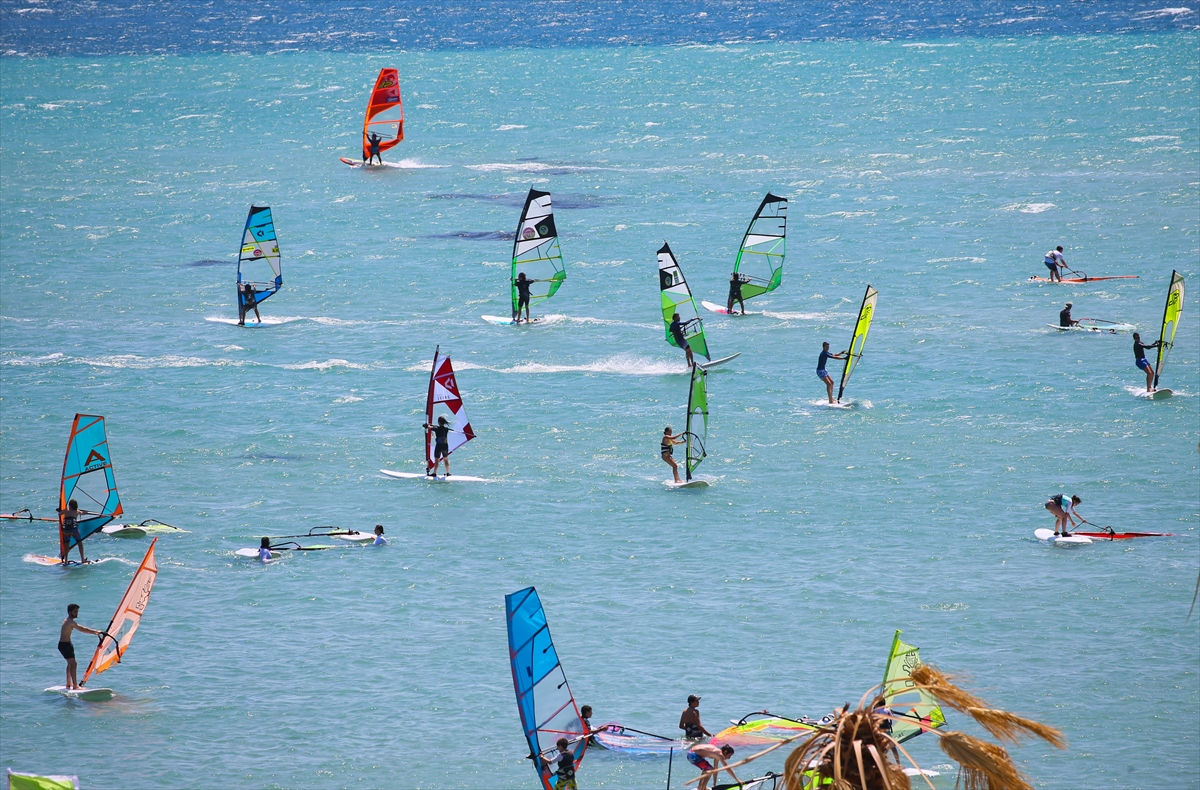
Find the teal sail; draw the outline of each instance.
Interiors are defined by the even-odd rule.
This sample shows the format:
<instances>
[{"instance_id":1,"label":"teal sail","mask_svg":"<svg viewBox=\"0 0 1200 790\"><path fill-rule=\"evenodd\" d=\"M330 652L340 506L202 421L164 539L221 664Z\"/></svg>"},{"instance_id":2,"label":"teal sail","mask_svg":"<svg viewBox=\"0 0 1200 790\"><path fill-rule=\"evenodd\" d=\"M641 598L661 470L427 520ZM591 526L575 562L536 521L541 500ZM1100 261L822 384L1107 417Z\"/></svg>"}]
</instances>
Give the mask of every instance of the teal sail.
<instances>
[{"instance_id":1,"label":"teal sail","mask_svg":"<svg viewBox=\"0 0 1200 790\"><path fill-rule=\"evenodd\" d=\"M708 410L706 381L708 372L698 365L692 367L687 418L686 437L686 467L685 472L687 481L692 480L692 473L706 456L705 445L707 438Z\"/></svg>"},{"instance_id":2,"label":"teal sail","mask_svg":"<svg viewBox=\"0 0 1200 790\"><path fill-rule=\"evenodd\" d=\"M534 769L537 773L543 790L553 790L553 778L541 759L557 751L555 742L564 737L571 743L577 770L586 750L587 737L581 717L555 650L543 608L535 588L529 587L505 596L510 663L519 712Z\"/></svg>"},{"instance_id":3,"label":"teal sail","mask_svg":"<svg viewBox=\"0 0 1200 790\"><path fill-rule=\"evenodd\" d=\"M238 264L237 279L239 308L243 303L242 285L247 282L254 287L256 301L261 302L273 295L282 287L281 258L270 206L252 206L247 217Z\"/></svg>"},{"instance_id":4,"label":"teal sail","mask_svg":"<svg viewBox=\"0 0 1200 790\"><path fill-rule=\"evenodd\" d=\"M684 326L683 333L686 341L693 351L711 360L705 337L703 325L690 290L681 269L666 242L657 253L661 298L661 307L666 341L672 345L678 347L669 329L674 314L678 314Z\"/></svg>"},{"instance_id":5,"label":"teal sail","mask_svg":"<svg viewBox=\"0 0 1200 790\"><path fill-rule=\"evenodd\" d=\"M123 513L110 458L105 427L105 417L96 415L76 414L67 446L60 486L59 518L60 530L60 556L65 556L69 550ZM86 512L77 523L80 538L68 537L63 527L63 514L71 500L76 500L79 510Z\"/></svg>"},{"instance_id":6,"label":"teal sail","mask_svg":"<svg viewBox=\"0 0 1200 790\"><path fill-rule=\"evenodd\" d=\"M763 199L743 238L735 263L734 272L742 277L741 295L744 301L774 290L781 284L786 245L786 227L787 199L768 193Z\"/></svg>"},{"instance_id":7,"label":"teal sail","mask_svg":"<svg viewBox=\"0 0 1200 790\"><path fill-rule=\"evenodd\" d=\"M565 280L566 274L553 214L550 193L531 188L526 199L514 241L511 274L511 296L514 321L518 316L518 291L516 284L519 274L524 273L528 279L537 281L530 288L530 306L553 297Z\"/></svg>"}]
</instances>

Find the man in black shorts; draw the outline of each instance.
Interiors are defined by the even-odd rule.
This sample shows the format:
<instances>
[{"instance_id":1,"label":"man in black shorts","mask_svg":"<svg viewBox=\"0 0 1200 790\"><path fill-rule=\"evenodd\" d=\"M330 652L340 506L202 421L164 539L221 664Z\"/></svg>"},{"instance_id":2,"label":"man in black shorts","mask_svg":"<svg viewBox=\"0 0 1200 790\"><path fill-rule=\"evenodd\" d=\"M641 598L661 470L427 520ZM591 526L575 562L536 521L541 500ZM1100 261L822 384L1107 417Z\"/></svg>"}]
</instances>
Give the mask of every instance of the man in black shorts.
<instances>
[{"instance_id":1,"label":"man in black shorts","mask_svg":"<svg viewBox=\"0 0 1200 790\"><path fill-rule=\"evenodd\" d=\"M733 306L735 301L740 305L742 315L746 313L741 290L743 284L749 282L751 278L741 276L736 271L732 273L729 288L729 292L727 302L727 312L732 315L737 314L733 312Z\"/></svg>"},{"instance_id":2,"label":"man in black shorts","mask_svg":"<svg viewBox=\"0 0 1200 790\"><path fill-rule=\"evenodd\" d=\"M102 637L102 632L83 626L75 622L80 606L76 604L69 604L67 608L68 616L62 624L58 646L59 651L67 661L66 676L66 689L77 689L81 687L76 678L77 664L73 644L71 640L71 635L74 630L79 630L86 633Z\"/></svg>"},{"instance_id":3,"label":"man in black shorts","mask_svg":"<svg viewBox=\"0 0 1200 790\"><path fill-rule=\"evenodd\" d=\"M449 453L448 442L448 435L452 430L445 416L440 416L437 425L426 424L422 426L434 433L435 444L433 456L434 460L432 468L426 471L428 476L435 477L439 463L445 463L446 477L450 476L448 457Z\"/></svg>"},{"instance_id":4,"label":"man in black shorts","mask_svg":"<svg viewBox=\"0 0 1200 790\"><path fill-rule=\"evenodd\" d=\"M254 312L257 320L261 325L262 321L257 306L256 291L251 283L246 282L239 285L239 326L244 326L246 316L252 308Z\"/></svg>"},{"instance_id":5,"label":"man in black shorts","mask_svg":"<svg viewBox=\"0 0 1200 790\"><path fill-rule=\"evenodd\" d=\"M514 282L514 286L517 291L518 298L516 310L513 317L514 323L520 323L520 315L522 307L524 307L525 313L525 322L530 322L529 304L530 300L530 288L532 284L543 281L534 279L527 279L524 272L520 272L517 278Z\"/></svg>"},{"instance_id":6,"label":"man in black shorts","mask_svg":"<svg viewBox=\"0 0 1200 790\"><path fill-rule=\"evenodd\" d=\"M368 138L369 148L369 156L367 162L369 164L374 160L378 159L378 164L383 165L382 161L380 147L381 138L378 134L373 132Z\"/></svg>"}]
</instances>

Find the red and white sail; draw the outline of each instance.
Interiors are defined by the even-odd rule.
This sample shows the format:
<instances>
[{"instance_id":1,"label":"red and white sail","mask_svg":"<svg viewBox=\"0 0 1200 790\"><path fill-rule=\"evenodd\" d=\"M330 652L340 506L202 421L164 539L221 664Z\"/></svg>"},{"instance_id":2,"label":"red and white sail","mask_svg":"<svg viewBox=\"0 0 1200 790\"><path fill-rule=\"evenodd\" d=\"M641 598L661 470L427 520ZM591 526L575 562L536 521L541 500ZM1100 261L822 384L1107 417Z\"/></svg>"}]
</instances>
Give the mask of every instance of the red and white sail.
<instances>
[{"instance_id":1,"label":"red and white sail","mask_svg":"<svg viewBox=\"0 0 1200 790\"><path fill-rule=\"evenodd\" d=\"M427 425L436 425L439 416L446 416L451 426L451 430L447 438L448 448L452 452L475 437L468 420L449 356L440 355L440 347L435 352L427 398L426 421ZM431 429L426 428L427 467L431 470L434 466L435 434Z\"/></svg>"}]
</instances>

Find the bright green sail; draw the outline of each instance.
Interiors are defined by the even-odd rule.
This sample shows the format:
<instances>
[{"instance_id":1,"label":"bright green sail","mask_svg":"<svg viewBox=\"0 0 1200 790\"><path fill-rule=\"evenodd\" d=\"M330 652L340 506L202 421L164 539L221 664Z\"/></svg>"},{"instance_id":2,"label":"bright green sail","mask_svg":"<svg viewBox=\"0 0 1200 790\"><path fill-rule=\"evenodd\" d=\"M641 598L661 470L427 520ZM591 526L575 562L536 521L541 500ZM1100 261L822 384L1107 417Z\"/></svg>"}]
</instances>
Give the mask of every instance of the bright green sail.
<instances>
[{"instance_id":1,"label":"bright green sail","mask_svg":"<svg viewBox=\"0 0 1200 790\"><path fill-rule=\"evenodd\" d=\"M862 349L865 343L874 314L878 296L878 292L869 285L866 289L848 352L839 388L837 399L840 403L846 385L851 375L862 355Z\"/></svg>"},{"instance_id":2,"label":"bright green sail","mask_svg":"<svg viewBox=\"0 0 1200 790\"><path fill-rule=\"evenodd\" d=\"M945 725L945 717L935 698L924 690L914 688L915 684L909 676L920 664L919 649L900 640L901 630L896 630L885 672L882 694L886 705L897 717L910 717L912 721L896 720L892 726L892 737L901 744L928 729L935 729Z\"/></svg>"},{"instance_id":3,"label":"bright green sail","mask_svg":"<svg viewBox=\"0 0 1200 790\"><path fill-rule=\"evenodd\" d=\"M686 481L692 480L692 473L706 456L705 445L707 437L708 406L707 401L706 370L697 365L692 368L685 438L686 438Z\"/></svg>"},{"instance_id":4,"label":"bright green sail","mask_svg":"<svg viewBox=\"0 0 1200 790\"><path fill-rule=\"evenodd\" d=\"M552 208L550 193L530 188L524 207L514 241L510 284L513 316L517 317L518 303L518 291L516 284L519 274L524 273L527 279L538 281L530 287L530 306L534 305L553 296L561 286L566 277L565 267L560 248Z\"/></svg>"},{"instance_id":5,"label":"bright green sail","mask_svg":"<svg viewBox=\"0 0 1200 790\"><path fill-rule=\"evenodd\" d=\"M705 338L703 324L697 310L695 302L681 270L667 243L657 252L661 297L661 306L664 323L665 339L669 344L678 347L669 329L674 314L678 314L682 320L684 338L695 353L699 353L707 359L711 359Z\"/></svg>"},{"instance_id":6,"label":"bright green sail","mask_svg":"<svg viewBox=\"0 0 1200 790\"><path fill-rule=\"evenodd\" d=\"M1154 386L1157 388L1160 375L1172 346L1184 300L1184 278L1178 272L1173 270L1165 308L1155 368Z\"/></svg>"},{"instance_id":7,"label":"bright green sail","mask_svg":"<svg viewBox=\"0 0 1200 790\"><path fill-rule=\"evenodd\" d=\"M786 225L787 199L768 193L763 199L743 238L735 263L734 272L742 276L741 296L745 300L775 290L781 282L786 243Z\"/></svg>"}]
</instances>

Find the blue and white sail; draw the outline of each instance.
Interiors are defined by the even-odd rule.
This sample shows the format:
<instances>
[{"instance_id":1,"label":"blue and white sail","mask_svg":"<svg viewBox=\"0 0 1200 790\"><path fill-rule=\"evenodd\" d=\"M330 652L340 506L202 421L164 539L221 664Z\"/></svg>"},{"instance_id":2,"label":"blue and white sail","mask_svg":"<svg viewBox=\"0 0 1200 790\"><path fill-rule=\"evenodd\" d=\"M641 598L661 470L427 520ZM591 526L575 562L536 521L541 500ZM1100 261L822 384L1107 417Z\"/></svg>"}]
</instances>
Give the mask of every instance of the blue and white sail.
<instances>
[{"instance_id":1,"label":"blue and white sail","mask_svg":"<svg viewBox=\"0 0 1200 790\"><path fill-rule=\"evenodd\" d=\"M256 301L261 302L277 292L282 286L281 257L270 207L252 205L247 218L238 263L237 280L239 305L243 302L242 287L245 282L251 284L256 292Z\"/></svg>"}]
</instances>

